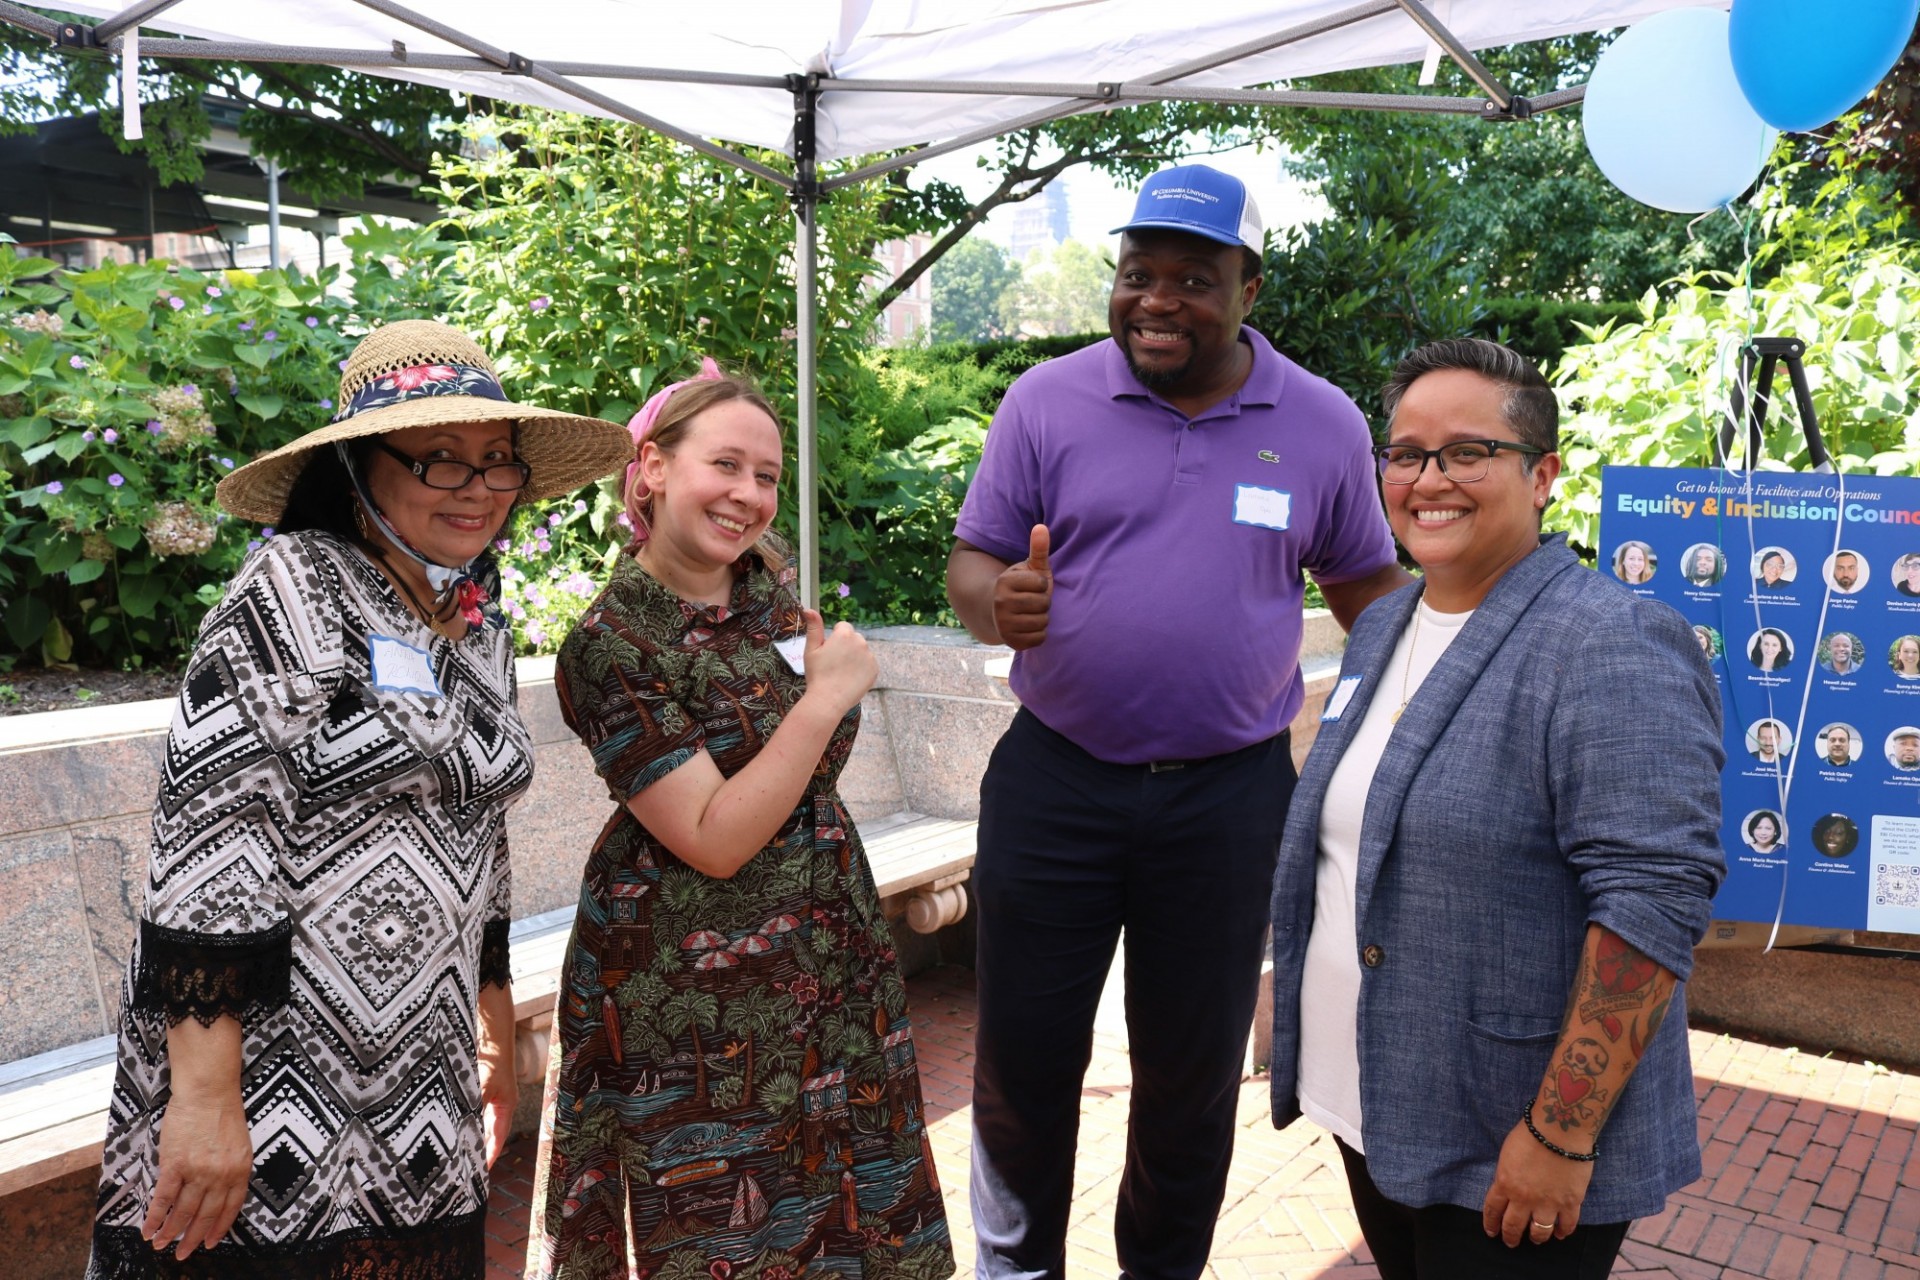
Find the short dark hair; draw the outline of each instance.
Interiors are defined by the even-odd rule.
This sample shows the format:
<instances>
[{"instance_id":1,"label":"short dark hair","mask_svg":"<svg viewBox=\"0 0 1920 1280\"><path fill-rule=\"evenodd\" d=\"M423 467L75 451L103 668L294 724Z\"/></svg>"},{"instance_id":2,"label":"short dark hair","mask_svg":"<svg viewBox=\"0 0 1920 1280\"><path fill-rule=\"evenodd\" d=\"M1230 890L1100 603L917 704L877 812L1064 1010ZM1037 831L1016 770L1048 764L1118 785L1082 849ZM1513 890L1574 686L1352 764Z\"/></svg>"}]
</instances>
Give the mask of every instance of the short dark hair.
<instances>
[{"instance_id":1,"label":"short dark hair","mask_svg":"<svg viewBox=\"0 0 1920 1280\"><path fill-rule=\"evenodd\" d=\"M1502 417L1520 442L1548 452L1558 452L1558 402L1552 390L1534 363L1509 347L1480 338L1455 338L1436 341L1421 346L1401 360L1382 389L1382 405L1390 421L1410 385L1429 373L1458 369L1477 373L1507 390ZM1523 464L1529 472L1534 464L1534 457L1523 457Z\"/></svg>"},{"instance_id":2,"label":"short dark hair","mask_svg":"<svg viewBox=\"0 0 1920 1280\"><path fill-rule=\"evenodd\" d=\"M1264 275L1264 267L1262 257L1255 249L1241 245L1242 284Z\"/></svg>"}]
</instances>

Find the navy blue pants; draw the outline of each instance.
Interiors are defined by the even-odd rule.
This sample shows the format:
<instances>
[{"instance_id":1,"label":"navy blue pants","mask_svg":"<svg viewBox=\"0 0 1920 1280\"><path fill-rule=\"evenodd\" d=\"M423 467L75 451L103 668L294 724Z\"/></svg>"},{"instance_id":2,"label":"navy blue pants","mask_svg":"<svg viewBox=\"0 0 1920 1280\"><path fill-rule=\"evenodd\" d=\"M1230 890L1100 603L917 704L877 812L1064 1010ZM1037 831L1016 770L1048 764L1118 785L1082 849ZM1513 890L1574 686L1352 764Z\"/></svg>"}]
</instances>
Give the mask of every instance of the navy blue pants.
<instances>
[{"instance_id":1,"label":"navy blue pants","mask_svg":"<svg viewBox=\"0 0 1920 1280\"><path fill-rule=\"evenodd\" d=\"M1230 1162L1238 1090L1261 966L1272 876L1295 776L1287 733L1233 753L1168 769L1114 765L1094 758L1023 709L995 749L983 781L976 865L979 1016L974 1074L972 1196L979 1276L999 1279L1063 1276L1082 1083L1090 1058L1095 1010L1119 940L1125 935L1125 985L1132 1082L1127 1151L1115 1226L1118 1261L1129 1280L1192 1280L1205 1266Z\"/></svg>"}]
</instances>

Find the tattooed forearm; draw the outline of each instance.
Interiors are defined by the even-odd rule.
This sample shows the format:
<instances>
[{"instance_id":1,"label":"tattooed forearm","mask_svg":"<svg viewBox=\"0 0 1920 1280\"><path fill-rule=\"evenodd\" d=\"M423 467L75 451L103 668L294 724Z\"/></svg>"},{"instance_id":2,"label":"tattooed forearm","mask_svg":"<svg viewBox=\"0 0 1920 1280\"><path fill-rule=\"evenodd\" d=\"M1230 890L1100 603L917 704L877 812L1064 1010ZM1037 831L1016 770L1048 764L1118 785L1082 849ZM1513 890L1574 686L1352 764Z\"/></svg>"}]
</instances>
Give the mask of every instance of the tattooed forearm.
<instances>
[{"instance_id":1,"label":"tattooed forearm","mask_svg":"<svg viewBox=\"0 0 1920 1280\"><path fill-rule=\"evenodd\" d=\"M1535 1114L1538 1121L1590 1149L1671 1006L1677 982L1675 976L1617 935L1600 926L1590 924L1555 1054L1536 1097Z\"/></svg>"}]
</instances>

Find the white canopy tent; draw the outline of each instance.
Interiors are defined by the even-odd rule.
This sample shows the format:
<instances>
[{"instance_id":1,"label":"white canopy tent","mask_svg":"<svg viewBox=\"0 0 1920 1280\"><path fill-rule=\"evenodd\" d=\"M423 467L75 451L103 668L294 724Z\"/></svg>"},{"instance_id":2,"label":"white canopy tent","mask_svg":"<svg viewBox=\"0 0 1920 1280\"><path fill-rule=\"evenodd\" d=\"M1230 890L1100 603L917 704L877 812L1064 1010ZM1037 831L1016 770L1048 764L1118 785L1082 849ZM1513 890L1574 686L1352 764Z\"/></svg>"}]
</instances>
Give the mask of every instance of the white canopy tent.
<instances>
[{"instance_id":1,"label":"white canopy tent","mask_svg":"<svg viewBox=\"0 0 1920 1280\"><path fill-rule=\"evenodd\" d=\"M798 473L801 593L812 604L818 595L814 430L816 222L817 203L834 190L938 154L1075 113L1168 99L1324 108L1442 112L1510 121L1579 101L1580 87L1529 100L1511 95L1469 50L1622 26L1699 0L1199 0L1183 5L1157 0L712 0L670 7L659 0L407 0L59 0L58 10L97 16L95 24L59 22L34 8L0 0L0 19L67 47L149 58L185 57L337 65L527 104L592 113L643 124L793 192L799 301ZM1418 61L1437 49L1459 63L1484 97L1334 94L1246 88L1337 70ZM715 140L781 150L795 162L790 173L753 161ZM821 180L820 163L906 151ZM156 26L188 38L144 38L142 26Z\"/></svg>"}]
</instances>

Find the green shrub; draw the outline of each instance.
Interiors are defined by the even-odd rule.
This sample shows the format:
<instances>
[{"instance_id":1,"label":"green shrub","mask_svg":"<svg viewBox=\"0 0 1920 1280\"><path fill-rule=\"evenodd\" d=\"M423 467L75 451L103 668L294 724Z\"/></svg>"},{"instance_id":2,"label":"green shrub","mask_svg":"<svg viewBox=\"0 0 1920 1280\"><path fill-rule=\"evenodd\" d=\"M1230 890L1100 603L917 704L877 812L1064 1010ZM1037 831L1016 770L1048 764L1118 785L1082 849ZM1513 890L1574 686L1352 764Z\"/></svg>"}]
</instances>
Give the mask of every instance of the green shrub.
<instances>
[{"instance_id":1,"label":"green shrub","mask_svg":"<svg viewBox=\"0 0 1920 1280\"><path fill-rule=\"evenodd\" d=\"M1598 329L1610 322L1619 323L1639 319L1641 306L1636 302L1588 302L1538 298L1490 296L1482 299L1483 313L1472 327L1472 333L1510 346L1548 370L1559 363L1566 348L1586 341L1588 331Z\"/></svg>"}]
</instances>

